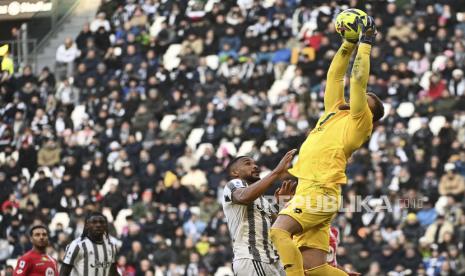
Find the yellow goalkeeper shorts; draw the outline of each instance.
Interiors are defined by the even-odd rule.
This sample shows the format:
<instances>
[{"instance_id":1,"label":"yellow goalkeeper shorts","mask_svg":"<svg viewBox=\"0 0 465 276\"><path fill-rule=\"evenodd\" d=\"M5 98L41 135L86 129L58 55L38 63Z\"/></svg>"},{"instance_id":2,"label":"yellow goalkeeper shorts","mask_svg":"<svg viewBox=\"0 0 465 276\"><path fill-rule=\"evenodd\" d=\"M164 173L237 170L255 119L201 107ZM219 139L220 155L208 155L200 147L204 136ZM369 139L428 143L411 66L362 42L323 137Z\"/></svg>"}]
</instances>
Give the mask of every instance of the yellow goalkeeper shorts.
<instances>
[{"instance_id":1,"label":"yellow goalkeeper shorts","mask_svg":"<svg viewBox=\"0 0 465 276\"><path fill-rule=\"evenodd\" d=\"M298 247L306 247L318 249L329 252L329 234L331 221L335 216L339 209L341 201L341 189L339 184L328 184L314 183L299 179L299 181L295 195L288 203L286 207L279 212L280 215L287 215L293 218L302 226L303 232L293 237L295 242Z\"/></svg>"}]
</instances>

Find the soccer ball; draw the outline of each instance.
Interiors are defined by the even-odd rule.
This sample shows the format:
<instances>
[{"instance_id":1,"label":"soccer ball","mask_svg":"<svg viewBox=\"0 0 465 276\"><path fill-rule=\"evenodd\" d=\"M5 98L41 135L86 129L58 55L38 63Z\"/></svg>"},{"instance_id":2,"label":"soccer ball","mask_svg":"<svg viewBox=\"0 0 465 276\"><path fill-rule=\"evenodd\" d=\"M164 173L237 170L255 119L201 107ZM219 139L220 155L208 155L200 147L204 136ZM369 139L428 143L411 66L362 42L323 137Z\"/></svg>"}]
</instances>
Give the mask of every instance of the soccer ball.
<instances>
[{"instance_id":1,"label":"soccer ball","mask_svg":"<svg viewBox=\"0 0 465 276\"><path fill-rule=\"evenodd\" d=\"M361 27L357 25L357 19L360 17L365 25L367 22L367 14L363 11L359 9L347 9L338 14L336 18L335 25L336 30L341 36L350 41L357 41L360 35Z\"/></svg>"}]
</instances>

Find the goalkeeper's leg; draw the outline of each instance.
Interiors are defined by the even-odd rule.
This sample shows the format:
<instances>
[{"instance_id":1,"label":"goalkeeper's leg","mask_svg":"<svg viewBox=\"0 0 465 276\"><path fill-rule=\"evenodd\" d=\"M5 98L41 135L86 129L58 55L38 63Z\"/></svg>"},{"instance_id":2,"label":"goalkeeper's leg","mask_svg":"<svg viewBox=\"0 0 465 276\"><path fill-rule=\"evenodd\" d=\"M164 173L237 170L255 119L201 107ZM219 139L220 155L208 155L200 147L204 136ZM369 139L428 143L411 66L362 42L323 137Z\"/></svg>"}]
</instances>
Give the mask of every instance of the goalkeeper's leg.
<instances>
[{"instance_id":1,"label":"goalkeeper's leg","mask_svg":"<svg viewBox=\"0 0 465 276\"><path fill-rule=\"evenodd\" d=\"M285 271L287 276L303 276L304 274L303 263L302 256L296 244L292 241L292 236L298 233L302 232L302 228L300 224L293 218L287 215L278 215L277 219L273 225L270 231L270 237L279 255Z\"/></svg>"}]
</instances>

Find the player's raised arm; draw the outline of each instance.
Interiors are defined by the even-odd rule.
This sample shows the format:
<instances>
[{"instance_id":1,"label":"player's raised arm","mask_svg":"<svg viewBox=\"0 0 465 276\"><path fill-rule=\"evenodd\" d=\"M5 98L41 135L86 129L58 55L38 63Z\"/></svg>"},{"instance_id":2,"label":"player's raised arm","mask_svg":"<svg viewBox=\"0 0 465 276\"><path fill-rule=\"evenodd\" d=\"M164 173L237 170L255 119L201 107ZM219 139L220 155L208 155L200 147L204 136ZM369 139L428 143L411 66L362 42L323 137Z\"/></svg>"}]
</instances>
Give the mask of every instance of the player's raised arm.
<instances>
[{"instance_id":1,"label":"player's raised arm","mask_svg":"<svg viewBox=\"0 0 465 276\"><path fill-rule=\"evenodd\" d=\"M367 106L367 99L366 92L370 69L370 54L373 41L376 34L376 29L374 23L374 19L370 16L368 16L366 26L360 19L359 22L362 28L362 33L356 57L352 69L350 83L350 111L352 116L356 116L366 110Z\"/></svg>"},{"instance_id":2,"label":"player's raised arm","mask_svg":"<svg viewBox=\"0 0 465 276\"><path fill-rule=\"evenodd\" d=\"M324 99L325 112L336 109L339 105L344 103L344 77L348 67L351 55L356 44L345 40L342 44L333 58L327 73L327 77L325 90Z\"/></svg>"},{"instance_id":3,"label":"player's raised arm","mask_svg":"<svg viewBox=\"0 0 465 276\"><path fill-rule=\"evenodd\" d=\"M248 204L252 202L259 197L264 194L267 189L280 177L283 172L287 171L291 163L296 152L295 149L286 153L274 170L269 174L265 177L250 185L246 187L235 189L232 192L232 201L239 204Z\"/></svg>"}]
</instances>

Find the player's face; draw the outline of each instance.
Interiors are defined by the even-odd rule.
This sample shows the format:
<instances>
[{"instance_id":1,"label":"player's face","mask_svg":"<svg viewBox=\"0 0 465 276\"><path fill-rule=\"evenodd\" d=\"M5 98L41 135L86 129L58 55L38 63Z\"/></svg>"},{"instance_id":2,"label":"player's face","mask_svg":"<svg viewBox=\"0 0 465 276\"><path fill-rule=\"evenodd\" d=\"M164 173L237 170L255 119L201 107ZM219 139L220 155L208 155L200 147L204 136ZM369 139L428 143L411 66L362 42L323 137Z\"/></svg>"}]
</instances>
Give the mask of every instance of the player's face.
<instances>
[{"instance_id":1,"label":"player's face","mask_svg":"<svg viewBox=\"0 0 465 276\"><path fill-rule=\"evenodd\" d=\"M103 235L105 232L107 227L107 223L105 219L103 217L97 216L93 216L95 217L91 217L88 221L88 228L91 235L96 236L103 236Z\"/></svg>"},{"instance_id":2,"label":"player's face","mask_svg":"<svg viewBox=\"0 0 465 276\"><path fill-rule=\"evenodd\" d=\"M48 234L46 230L42 228L38 228L32 231L31 242L36 248L42 249L48 246Z\"/></svg>"},{"instance_id":3,"label":"player's face","mask_svg":"<svg viewBox=\"0 0 465 276\"><path fill-rule=\"evenodd\" d=\"M243 158L240 163L239 170L240 178L244 179L250 183L256 182L256 181L260 180L260 171L254 160L251 158Z\"/></svg>"}]
</instances>

